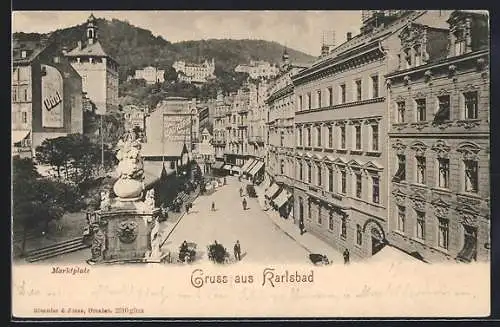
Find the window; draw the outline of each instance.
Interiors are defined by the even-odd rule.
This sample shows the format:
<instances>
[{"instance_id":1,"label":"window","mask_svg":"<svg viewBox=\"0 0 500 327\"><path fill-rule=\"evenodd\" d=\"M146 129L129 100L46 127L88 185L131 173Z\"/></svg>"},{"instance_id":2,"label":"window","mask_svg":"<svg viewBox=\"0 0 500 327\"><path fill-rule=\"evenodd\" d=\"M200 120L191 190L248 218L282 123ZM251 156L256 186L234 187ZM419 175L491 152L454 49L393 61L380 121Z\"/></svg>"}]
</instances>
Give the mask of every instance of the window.
<instances>
[{"instance_id":1,"label":"window","mask_svg":"<svg viewBox=\"0 0 500 327\"><path fill-rule=\"evenodd\" d=\"M362 198L362 175L359 173L357 173L355 174L356 178L356 197L358 198Z\"/></svg>"},{"instance_id":2,"label":"window","mask_svg":"<svg viewBox=\"0 0 500 327\"><path fill-rule=\"evenodd\" d=\"M397 122L400 123L404 123L405 121L405 102L403 101L399 101L401 102L397 102Z\"/></svg>"},{"instance_id":3,"label":"window","mask_svg":"<svg viewBox=\"0 0 500 327\"><path fill-rule=\"evenodd\" d=\"M328 106L332 106L333 104L333 89L334 88L330 87L328 89Z\"/></svg>"},{"instance_id":4,"label":"window","mask_svg":"<svg viewBox=\"0 0 500 327\"><path fill-rule=\"evenodd\" d=\"M322 185L322 167L319 165L318 164L316 169L317 173L317 185L320 186Z\"/></svg>"},{"instance_id":5,"label":"window","mask_svg":"<svg viewBox=\"0 0 500 327\"><path fill-rule=\"evenodd\" d=\"M285 166L284 160L281 160L280 167L280 173L283 175L284 174Z\"/></svg>"},{"instance_id":6,"label":"window","mask_svg":"<svg viewBox=\"0 0 500 327\"><path fill-rule=\"evenodd\" d=\"M330 126L328 128L328 146L329 148L333 148L333 128L334 127Z\"/></svg>"},{"instance_id":7,"label":"window","mask_svg":"<svg viewBox=\"0 0 500 327\"><path fill-rule=\"evenodd\" d=\"M312 167L310 163L307 164L308 172L308 180L307 180L310 185L312 182Z\"/></svg>"},{"instance_id":8,"label":"window","mask_svg":"<svg viewBox=\"0 0 500 327\"><path fill-rule=\"evenodd\" d=\"M356 229L356 241L357 245L361 246L362 244L362 229L361 225L357 224Z\"/></svg>"},{"instance_id":9,"label":"window","mask_svg":"<svg viewBox=\"0 0 500 327\"><path fill-rule=\"evenodd\" d=\"M17 87L13 86L12 89L12 102L17 102L18 100Z\"/></svg>"},{"instance_id":10,"label":"window","mask_svg":"<svg viewBox=\"0 0 500 327\"><path fill-rule=\"evenodd\" d=\"M303 178L303 166L302 162L299 162L299 180L301 180L302 182Z\"/></svg>"},{"instance_id":11,"label":"window","mask_svg":"<svg viewBox=\"0 0 500 327\"><path fill-rule=\"evenodd\" d=\"M378 125L372 125L372 150L375 151L379 151L379 145L378 147L379 141L379 134Z\"/></svg>"},{"instance_id":12,"label":"window","mask_svg":"<svg viewBox=\"0 0 500 327\"><path fill-rule=\"evenodd\" d=\"M416 236L418 239L425 240L425 213L420 211L416 211Z\"/></svg>"},{"instance_id":13,"label":"window","mask_svg":"<svg viewBox=\"0 0 500 327\"><path fill-rule=\"evenodd\" d=\"M438 230L438 246L444 249L448 249L448 244L449 238L448 240L449 232L449 223L447 219L444 219L438 218L439 223Z\"/></svg>"},{"instance_id":14,"label":"window","mask_svg":"<svg viewBox=\"0 0 500 327\"><path fill-rule=\"evenodd\" d=\"M439 171L438 178L438 186L441 188L449 188L449 159L442 158L438 158L438 167Z\"/></svg>"},{"instance_id":15,"label":"window","mask_svg":"<svg viewBox=\"0 0 500 327\"><path fill-rule=\"evenodd\" d=\"M398 206L398 222L397 226L398 230L399 231L404 233L405 231L406 213L406 208L402 206Z\"/></svg>"},{"instance_id":16,"label":"window","mask_svg":"<svg viewBox=\"0 0 500 327\"><path fill-rule=\"evenodd\" d=\"M361 80L357 80L355 81L356 93L356 101L361 101L362 97L362 82Z\"/></svg>"},{"instance_id":17,"label":"window","mask_svg":"<svg viewBox=\"0 0 500 327\"><path fill-rule=\"evenodd\" d=\"M434 122L442 122L448 120L450 120L450 97L449 95L445 95L443 96L439 96L438 99L438 110L436 113L434 118Z\"/></svg>"},{"instance_id":18,"label":"window","mask_svg":"<svg viewBox=\"0 0 500 327\"><path fill-rule=\"evenodd\" d=\"M312 215L311 208L312 204L311 206L311 201L308 201L308 220L311 220Z\"/></svg>"},{"instance_id":19,"label":"window","mask_svg":"<svg viewBox=\"0 0 500 327\"><path fill-rule=\"evenodd\" d=\"M341 126L340 128L341 134L341 149L345 149L346 147L346 128L345 126Z\"/></svg>"},{"instance_id":20,"label":"window","mask_svg":"<svg viewBox=\"0 0 500 327\"><path fill-rule=\"evenodd\" d=\"M333 213L331 210L329 213L328 227L330 231L333 231L334 221L333 217Z\"/></svg>"},{"instance_id":21,"label":"window","mask_svg":"<svg viewBox=\"0 0 500 327\"><path fill-rule=\"evenodd\" d=\"M328 179L329 183L328 186L328 190L329 192L333 192L333 182L334 184L333 177L333 169L330 167L328 167Z\"/></svg>"},{"instance_id":22,"label":"window","mask_svg":"<svg viewBox=\"0 0 500 327\"><path fill-rule=\"evenodd\" d=\"M321 139L322 135L320 134L322 134L322 130L321 126L318 126L316 129L317 142L317 146L320 147L321 147L322 140Z\"/></svg>"},{"instance_id":23,"label":"window","mask_svg":"<svg viewBox=\"0 0 500 327\"><path fill-rule=\"evenodd\" d=\"M27 112L22 112L22 123L25 124L27 123Z\"/></svg>"},{"instance_id":24,"label":"window","mask_svg":"<svg viewBox=\"0 0 500 327\"><path fill-rule=\"evenodd\" d=\"M462 39L457 39L455 42L455 55L458 56L464 54L466 51L466 43L465 39L461 38Z\"/></svg>"},{"instance_id":25,"label":"window","mask_svg":"<svg viewBox=\"0 0 500 327\"><path fill-rule=\"evenodd\" d=\"M29 89L25 88L23 90L23 97L24 101L28 101L28 90Z\"/></svg>"},{"instance_id":26,"label":"window","mask_svg":"<svg viewBox=\"0 0 500 327\"><path fill-rule=\"evenodd\" d=\"M419 122L426 121L426 99L416 99L415 102L416 102L417 120Z\"/></svg>"},{"instance_id":27,"label":"window","mask_svg":"<svg viewBox=\"0 0 500 327\"><path fill-rule=\"evenodd\" d=\"M406 68L411 68L412 66L411 50L409 49L408 49L404 51L404 56L405 60Z\"/></svg>"},{"instance_id":28,"label":"window","mask_svg":"<svg viewBox=\"0 0 500 327\"><path fill-rule=\"evenodd\" d=\"M378 98L379 96L379 79L378 75L376 75L371 77L372 85L372 98Z\"/></svg>"},{"instance_id":29,"label":"window","mask_svg":"<svg viewBox=\"0 0 500 327\"><path fill-rule=\"evenodd\" d=\"M340 102L341 104L346 103L346 86L345 84L341 84L340 87Z\"/></svg>"},{"instance_id":30,"label":"window","mask_svg":"<svg viewBox=\"0 0 500 327\"><path fill-rule=\"evenodd\" d=\"M346 221L346 217L341 217L341 234L340 236L345 239L346 238L347 230Z\"/></svg>"},{"instance_id":31,"label":"window","mask_svg":"<svg viewBox=\"0 0 500 327\"><path fill-rule=\"evenodd\" d=\"M284 142L284 131L281 131L280 134L280 146L282 146L283 148Z\"/></svg>"},{"instance_id":32,"label":"window","mask_svg":"<svg viewBox=\"0 0 500 327\"><path fill-rule=\"evenodd\" d=\"M372 176L372 202L375 203L379 203L380 201L380 184L379 186L380 181L378 176Z\"/></svg>"},{"instance_id":33,"label":"window","mask_svg":"<svg viewBox=\"0 0 500 327\"><path fill-rule=\"evenodd\" d=\"M307 146L310 147L311 147L311 142L312 144L311 140L312 136L311 138L311 129L309 126L306 131L307 131Z\"/></svg>"},{"instance_id":34,"label":"window","mask_svg":"<svg viewBox=\"0 0 500 327\"><path fill-rule=\"evenodd\" d=\"M415 66L417 66L421 65L421 48L418 44L414 49L415 59Z\"/></svg>"},{"instance_id":35,"label":"window","mask_svg":"<svg viewBox=\"0 0 500 327\"><path fill-rule=\"evenodd\" d=\"M302 129L303 128L299 127L298 132L298 145L301 146L303 145L303 140Z\"/></svg>"},{"instance_id":36,"label":"window","mask_svg":"<svg viewBox=\"0 0 500 327\"><path fill-rule=\"evenodd\" d=\"M398 169L396 172L396 173L392 179L393 182L400 182L406 180L406 158L404 155L400 154L396 157L398 158Z\"/></svg>"},{"instance_id":37,"label":"window","mask_svg":"<svg viewBox=\"0 0 500 327\"><path fill-rule=\"evenodd\" d=\"M465 190L466 192L477 193L478 191L478 162L476 161L470 160L466 160L465 162L464 160L465 174Z\"/></svg>"},{"instance_id":38,"label":"window","mask_svg":"<svg viewBox=\"0 0 500 327\"><path fill-rule=\"evenodd\" d=\"M477 92L466 92L468 93L464 93L465 111L465 119L477 119L478 117L478 96Z\"/></svg>"},{"instance_id":39,"label":"window","mask_svg":"<svg viewBox=\"0 0 500 327\"><path fill-rule=\"evenodd\" d=\"M343 170L341 172L341 193L345 194L346 192L347 181L346 180L346 172L347 171Z\"/></svg>"},{"instance_id":40,"label":"window","mask_svg":"<svg viewBox=\"0 0 500 327\"><path fill-rule=\"evenodd\" d=\"M312 108L312 104L311 93L308 93L307 96L308 105L308 109L311 109Z\"/></svg>"},{"instance_id":41,"label":"window","mask_svg":"<svg viewBox=\"0 0 500 327\"><path fill-rule=\"evenodd\" d=\"M416 178L416 182L420 184L425 184L426 163L426 161L425 157L419 156L417 156L416 159L416 164L417 168L416 173L417 174Z\"/></svg>"},{"instance_id":42,"label":"window","mask_svg":"<svg viewBox=\"0 0 500 327\"><path fill-rule=\"evenodd\" d=\"M322 224L322 220L321 205L318 205L317 218L317 223L321 225Z\"/></svg>"},{"instance_id":43,"label":"window","mask_svg":"<svg viewBox=\"0 0 500 327\"><path fill-rule=\"evenodd\" d=\"M322 106L321 90L318 90L317 93L317 108L321 108Z\"/></svg>"},{"instance_id":44,"label":"window","mask_svg":"<svg viewBox=\"0 0 500 327\"><path fill-rule=\"evenodd\" d=\"M298 99L298 111L304 110L303 109L303 98L301 94Z\"/></svg>"},{"instance_id":45,"label":"window","mask_svg":"<svg viewBox=\"0 0 500 327\"><path fill-rule=\"evenodd\" d=\"M360 125L356 125L355 127L354 125L355 131L355 149L357 150L361 150L361 127Z\"/></svg>"}]
</instances>

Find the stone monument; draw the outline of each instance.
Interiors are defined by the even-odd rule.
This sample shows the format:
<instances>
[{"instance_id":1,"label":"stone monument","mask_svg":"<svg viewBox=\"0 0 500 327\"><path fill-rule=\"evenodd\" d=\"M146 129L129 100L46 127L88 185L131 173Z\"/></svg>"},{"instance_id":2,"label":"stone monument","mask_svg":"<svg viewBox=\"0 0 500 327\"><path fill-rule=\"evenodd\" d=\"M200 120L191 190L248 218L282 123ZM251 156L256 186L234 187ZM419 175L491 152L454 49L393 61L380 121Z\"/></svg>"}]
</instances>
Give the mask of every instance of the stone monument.
<instances>
[{"instance_id":1,"label":"stone monument","mask_svg":"<svg viewBox=\"0 0 500 327\"><path fill-rule=\"evenodd\" d=\"M117 168L118 179L113 186L113 190L116 197L112 198L109 190L101 192L101 198L100 209L88 216L89 229L91 233L91 249L92 257L88 262L92 264L101 263L124 262L160 262L165 256L160 249L162 240L157 217L161 214L160 208L155 208L154 193L153 189L146 191L144 187L143 160L140 154L141 150L141 143L130 131L118 143L118 151L116 156L119 161Z\"/></svg>"}]
</instances>

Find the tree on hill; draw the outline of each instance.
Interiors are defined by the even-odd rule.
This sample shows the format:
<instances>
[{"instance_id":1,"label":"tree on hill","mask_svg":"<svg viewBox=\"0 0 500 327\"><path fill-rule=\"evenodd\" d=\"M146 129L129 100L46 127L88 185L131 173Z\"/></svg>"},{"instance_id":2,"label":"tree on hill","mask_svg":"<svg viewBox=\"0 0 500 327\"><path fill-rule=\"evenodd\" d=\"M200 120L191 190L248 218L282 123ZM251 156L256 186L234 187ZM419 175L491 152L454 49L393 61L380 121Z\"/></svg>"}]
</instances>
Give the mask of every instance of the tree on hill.
<instances>
[{"instance_id":1,"label":"tree on hill","mask_svg":"<svg viewBox=\"0 0 500 327\"><path fill-rule=\"evenodd\" d=\"M165 82L173 82L177 81L178 75L177 71L171 66L169 66L165 68L164 77Z\"/></svg>"}]
</instances>

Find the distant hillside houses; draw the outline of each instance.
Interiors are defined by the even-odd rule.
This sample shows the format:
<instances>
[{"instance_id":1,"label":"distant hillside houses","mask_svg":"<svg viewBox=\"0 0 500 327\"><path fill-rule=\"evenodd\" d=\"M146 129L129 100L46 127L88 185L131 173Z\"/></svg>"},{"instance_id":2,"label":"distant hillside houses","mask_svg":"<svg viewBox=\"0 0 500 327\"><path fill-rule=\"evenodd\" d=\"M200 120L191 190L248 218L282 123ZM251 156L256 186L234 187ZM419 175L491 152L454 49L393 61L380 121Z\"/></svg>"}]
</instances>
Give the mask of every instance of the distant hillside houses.
<instances>
[{"instance_id":1,"label":"distant hillside houses","mask_svg":"<svg viewBox=\"0 0 500 327\"><path fill-rule=\"evenodd\" d=\"M268 62L259 60L257 61L251 60L249 64L240 64L235 68L235 72L241 72L249 74L250 78L255 79L263 78L267 79L268 78L272 78L278 75L279 71L279 66L273 65Z\"/></svg>"},{"instance_id":2,"label":"distant hillside houses","mask_svg":"<svg viewBox=\"0 0 500 327\"><path fill-rule=\"evenodd\" d=\"M202 64L188 63L184 61L176 61L172 66L178 74L178 80L183 82L192 83L206 83L210 79L215 78L215 61L212 57L211 61L205 60Z\"/></svg>"},{"instance_id":3,"label":"distant hillside houses","mask_svg":"<svg viewBox=\"0 0 500 327\"><path fill-rule=\"evenodd\" d=\"M165 70L162 70L155 67L149 66L142 69L136 70L133 79L142 79L146 80L147 84L163 83L164 81L164 76Z\"/></svg>"}]
</instances>

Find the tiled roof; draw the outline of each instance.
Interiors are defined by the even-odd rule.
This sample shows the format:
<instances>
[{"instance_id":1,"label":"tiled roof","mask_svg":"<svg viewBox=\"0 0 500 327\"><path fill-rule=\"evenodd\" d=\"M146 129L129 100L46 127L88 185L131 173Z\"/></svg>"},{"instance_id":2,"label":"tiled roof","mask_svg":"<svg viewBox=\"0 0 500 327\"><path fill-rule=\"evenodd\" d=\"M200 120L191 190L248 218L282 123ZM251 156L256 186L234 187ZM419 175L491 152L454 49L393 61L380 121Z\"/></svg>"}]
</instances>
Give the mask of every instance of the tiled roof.
<instances>
[{"instance_id":1,"label":"tiled roof","mask_svg":"<svg viewBox=\"0 0 500 327\"><path fill-rule=\"evenodd\" d=\"M146 157L157 157L161 156L170 157L181 157L182 152L185 144L180 142L164 142L164 144L161 142L152 142L150 143L143 143L141 150L141 156Z\"/></svg>"},{"instance_id":2,"label":"tiled roof","mask_svg":"<svg viewBox=\"0 0 500 327\"><path fill-rule=\"evenodd\" d=\"M12 57L13 63L19 64L28 63L32 62L35 58L49 46L50 42L44 39L38 40L22 41L14 38L12 46ZM26 57L22 59L22 51L26 51Z\"/></svg>"},{"instance_id":3,"label":"tiled roof","mask_svg":"<svg viewBox=\"0 0 500 327\"><path fill-rule=\"evenodd\" d=\"M104 50L102 46L99 41L95 41L95 43L89 44L88 43L84 44L82 48L77 47L66 54L68 56L93 56L110 57Z\"/></svg>"}]
</instances>

